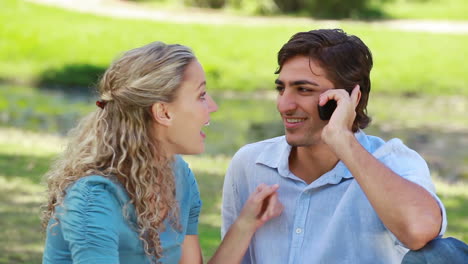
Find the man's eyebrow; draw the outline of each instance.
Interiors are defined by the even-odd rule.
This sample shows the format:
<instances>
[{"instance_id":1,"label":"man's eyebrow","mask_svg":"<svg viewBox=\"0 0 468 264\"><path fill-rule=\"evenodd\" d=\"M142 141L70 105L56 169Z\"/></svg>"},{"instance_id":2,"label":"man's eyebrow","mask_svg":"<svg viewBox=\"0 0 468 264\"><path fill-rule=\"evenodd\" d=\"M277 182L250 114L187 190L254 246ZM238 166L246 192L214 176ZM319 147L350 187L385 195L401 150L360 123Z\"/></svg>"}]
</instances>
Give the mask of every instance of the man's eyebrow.
<instances>
[{"instance_id":1,"label":"man's eyebrow","mask_svg":"<svg viewBox=\"0 0 468 264\"><path fill-rule=\"evenodd\" d=\"M312 81L306 80L300 80L291 82L290 83L291 86L308 85L319 86L318 84ZM277 79L276 78L275 83L279 85L284 85L284 84L281 80Z\"/></svg>"},{"instance_id":2,"label":"man's eyebrow","mask_svg":"<svg viewBox=\"0 0 468 264\"><path fill-rule=\"evenodd\" d=\"M278 79L276 79L275 82L275 84L283 85L284 83Z\"/></svg>"},{"instance_id":3,"label":"man's eyebrow","mask_svg":"<svg viewBox=\"0 0 468 264\"><path fill-rule=\"evenodd\" d=\"M294 81L290 83L291 86L308 85L319 86L318 84L312 81L306 80L297 80L299 81Z\"/></svg>"}]
</instances>

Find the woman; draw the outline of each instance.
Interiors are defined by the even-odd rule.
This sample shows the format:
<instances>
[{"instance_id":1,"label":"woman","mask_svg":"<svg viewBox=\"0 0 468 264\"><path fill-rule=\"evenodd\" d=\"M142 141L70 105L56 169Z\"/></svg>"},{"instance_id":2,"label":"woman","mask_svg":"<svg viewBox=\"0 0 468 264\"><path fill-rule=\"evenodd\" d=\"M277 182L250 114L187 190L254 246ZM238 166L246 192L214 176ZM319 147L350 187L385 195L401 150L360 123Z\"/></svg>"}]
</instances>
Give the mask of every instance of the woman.
<instances>
[{"instance_id":1,"label":"woman","mask_svg":"<svg viewBox=\"0 0 468 264\"><path fill-rule=\"evenodd\" d=\"M205 72L188 47L155 42L127 52L107 69L99 84L100 100L96 102L98 108L82 120L70 134L70 142L66 151L47 174L48 188L48 200L43 216L43 224L47 231L43 263L203 263L197 233L198 217L201 204L196 180L188 166L177 154L197 154L203 152L205 135L201 129L209 124L210 113L217 110L217 106L206 91ZM277 186L260 185L247 202L242 214L225 237L210 263L239 263L254 232L268 220L280 214L282 209L276 194Z\"/></svg>"}]
</instances>

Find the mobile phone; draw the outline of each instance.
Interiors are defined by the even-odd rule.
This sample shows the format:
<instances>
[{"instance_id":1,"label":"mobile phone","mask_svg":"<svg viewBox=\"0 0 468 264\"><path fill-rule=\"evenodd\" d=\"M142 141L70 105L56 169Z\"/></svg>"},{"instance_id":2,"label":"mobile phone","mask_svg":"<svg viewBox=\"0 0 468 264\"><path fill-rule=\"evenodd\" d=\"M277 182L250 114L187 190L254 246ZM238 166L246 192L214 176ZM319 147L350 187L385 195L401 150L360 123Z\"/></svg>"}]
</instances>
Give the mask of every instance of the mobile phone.
<instances>
[{"instance_id":1,"label":"mobile phone","mask_svg":"<svg viewBox=\"0 0 468 264\"><path fill-rule=\"evenodd\" d=\"M322 106L318 105L318 110L319 116L321 120L329 120L337 106L337 104L336 100L329 100L326 104Z\"/></svg>"},{"instance_id":2,"label":"mobile phone","mask_svg":"<svg viewBox=\"0 0 468 264\"><path fill-rule=\"evenodd\" d=\"M336 100L332 100L334 99L330 100L323 106L318 105L318 111L320 119L325 121L330 119L333 113L337 106L337 104ZM350 95L352 90L347 89L348 92Z\"/></svg>"}]
</instances>

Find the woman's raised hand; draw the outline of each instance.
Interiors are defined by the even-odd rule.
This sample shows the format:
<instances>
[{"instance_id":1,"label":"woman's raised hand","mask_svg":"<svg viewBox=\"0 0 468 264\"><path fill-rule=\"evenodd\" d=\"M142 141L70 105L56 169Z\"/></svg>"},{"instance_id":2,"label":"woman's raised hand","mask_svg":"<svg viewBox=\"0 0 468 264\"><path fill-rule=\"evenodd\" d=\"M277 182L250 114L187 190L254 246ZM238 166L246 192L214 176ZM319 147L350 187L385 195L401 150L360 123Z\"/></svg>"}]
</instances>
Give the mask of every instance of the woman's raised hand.
<instances>
[{"instance_id":1,"label":"woman's raised hand","mask_svg":"<svg viewBox=\"0 0 468 264\"><path fill-rule=\"evenodd\" d=\"M244 206L239 217L238 221L241 221L248 228L254 228L255 231L262 226L269 220L278 216L282 213L284 207L279 200L277 191L280 185L276 184L270 186L265 184L260 184L256 189L249 197Z\"/></svg>"},{"instance_id":2,"label":"woman's raised hand","mask_svg":"<svg viewBox=\"0 0 468 264\"><path fill-rule=\"evenodd\" d=\"M249 197L244 206L239 216L236 220L230 227L223 240L220 246L208 263L211 264L216 264L220 263L225 264L236 264L240 263L249 245L250 241L256 230L262 226L269 220L278 216L282 213L283 206L279 201L277 192L279 185L277 184L269 186L265 184L260 184L256 189Z\"/></svg>"}]
</instances>

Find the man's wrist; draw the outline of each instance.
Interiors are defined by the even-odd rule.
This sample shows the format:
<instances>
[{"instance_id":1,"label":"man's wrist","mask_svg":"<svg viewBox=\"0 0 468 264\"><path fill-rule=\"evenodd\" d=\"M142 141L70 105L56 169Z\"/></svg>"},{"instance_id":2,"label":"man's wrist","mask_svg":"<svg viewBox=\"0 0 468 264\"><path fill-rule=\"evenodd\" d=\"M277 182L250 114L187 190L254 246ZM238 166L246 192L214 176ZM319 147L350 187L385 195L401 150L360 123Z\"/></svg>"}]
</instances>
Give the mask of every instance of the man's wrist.
<instances>
[{"instance_id":1,"label":"man's wrist","mask_svg":"<svg viewBox=\"0 0 468 264\"><path fill-rule=\"evenodd\" d=\"M353 132L349 130L342 130L340 131L335 132L332 134L328 135L328 140L326 140L326 143L332 148L334 152L338 155L343 151L350 148L352 140L356 140Z\"/></svg>"}]
</instances>

